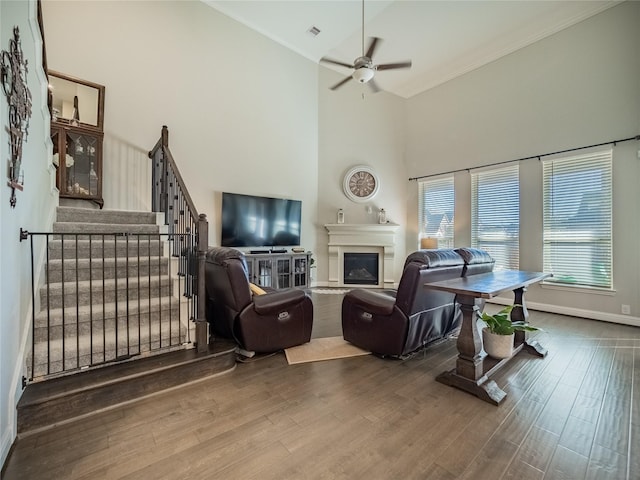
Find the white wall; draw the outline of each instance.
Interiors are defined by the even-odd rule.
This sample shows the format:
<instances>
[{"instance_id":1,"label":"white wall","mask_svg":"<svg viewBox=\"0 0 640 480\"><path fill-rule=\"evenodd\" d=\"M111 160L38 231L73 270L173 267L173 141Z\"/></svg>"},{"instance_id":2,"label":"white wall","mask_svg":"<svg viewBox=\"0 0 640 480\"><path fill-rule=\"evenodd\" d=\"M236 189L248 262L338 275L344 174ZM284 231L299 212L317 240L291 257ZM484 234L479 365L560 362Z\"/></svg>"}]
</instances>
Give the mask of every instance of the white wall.
<instances>
[{"instance_id":1,"label":"white wall","mask_svg":"<svg viewBox=\"0 0 640 480\"><path fill-rule=\"evenodd\" d=\"M345 77L323 66L320 70L319 91L319 192L316 231L317 238L318 278L320 282L326 282L328 277L328 234L323 224L337 223L337 210L343 208L346 223L378 223L378 210L384 208L387 214L387 220L401 225L397 234L395 278L399 280L406 253L404 248L406 208L407 208L405 154L406 104L404 99L382 91L372 95L370 88L351 81L333 92L328 88ZM358 203L351 201L343 192L342 186L345 173L352 167L361 164L371 166L380 179L380 190L370 202ZM371 214L366 208L371 206Z\"/></svg>"},{"instance_id":2,"label":"white wall","mask_svg":"<svg viewBox=\"0 0 640 480\"><path fill-rule=\"evenodd\" d=\"M219 242L220 191L282 196L303 200L302 245L315 252L318 266L314 276L320 284L327 279L325 223L334 222L337 209L344 208L347 222L375 222L362 205L350 202L341 191L342 176L349 167L362 163L374 167L382 179L381 191L371 204L373 212L384 207L390 220L400 223L398 263L417 246L417 183L406 178L507 160L639 133L637 32L638 2L626 2L566 30L407 101L383 92L362 98L360 85L348 84L334 93L327 88L341 78L336 72L318 66L198 2L55 2L43 2L50 68L105 85L105 208L148 208L148 165L145 152L157 141L162 123L170 126L170 145L198 209L211 219L211 245ZM638 315L638 254L633 243L640 227L626 207L627 197L636 202L637 163L633 144L616 147L614 246L617 295L608 297L531 289L530 300L578 308L593 308L614 316L625 302ZM525 224L522 228L522 268L541 269L541 247L539 241L540 207L535 202L540 190L539 166L536 161L523 164L523 198L528 199ZM455 243L466 246L470 241L468 174L456 174L458 207ZM133 190L114 173L125 170L136 180Z\"/></svg>"},{"instance_id":3,"label":"white wall","mask_svg":"<svg viewBox=\"0 0 640 480\"><path fill-rule=\"evenodd\" d=\"M640 2L625 2L600 14L472 72L410 99L408 103L407 164L410 178L519 158L634 136L640 134ZM566 313L591 316L590 309L599 318L640 325L640 251L638 247L640 190L640 163L637 155L640 143L635 141L617 145L614 150L614 232L614 295L606 295L531 287L527 297L531 305L538 303ZM521 163L521 221L520 268L542 271L542 251L541 166L537 159ZM470 241L470 202L468 173L456 173L456 245L468 245ZM417 231L417 181L407 184L411 192L407 243L413 242ZM632 317L621 317L621 304L631 305Z\"/></svg>"},{"instance_id":4,"label":"white wall","mask_svg":"<svg viewBox=\"0 0 640 480\"><path fill-rule=\"evenodd\" d=\"M2 178L0 193L0 284L0 466L4 463L10 447L16 436L16 404L22 392L22 375L26 376L25 361L30 332L31 306L31 266L29 241L19 242L20 228L32 231L49 231L57 199L55 187L55 173L50 163L49 113L46 104L46 80L42 67L41 40L36 19L36 1L9 1L3 0L0 4L0 50L9 50L9 41L13 36L13 27L18 25L24 58L28 61L27 85L32 95L32 113L27 141L23 145L24 192L17 192L17 206L12 209L9 204L10 190L6 183L6 177ZM5 93L0 90L0 156L4 166L10 157L9 139L6 129L8 125L8 109Z\"/></svg>"},{"instance_id":5,"label":"white wall","mask_svg":"<svg viewBox=\"0 0 640 480\"><path fill-rule=\"evenodd\" d=\"M382 92L361 98L359 85L346 86L337 92L328 91L328 86L339 79L333 71L318 66L199 2L43 2L45 29L50 69L105 85L104 208L149 209L147 150L158 140L161 124L169 125L171 149L199 211L207 214L211 222L210 244L219 244L220 192L225 191L299 199L303 201L302 245L315 253L318 267L313 278L326 281L326 233L323 224L334 222L337 209L343 206L349 222L375 222L377 208L386 208L389 220L402 223L406 215L404 152L404 100ZM341 190L342 176L350 166L361 163L373 166L383 181L380 191L372 204L374 215L368 216L363 205L350 202ZM135 180L135 189L116 179L122 171ZM398 252L399 271L406 254L401 246ZM399 244L404 245L402 232L398 234Z\"/></svg>"},{"instance_id":6,"label":"white wall","mask_svg":"<svg viewBox=\"0 0 640 480\"><path fill-rule=\"evenodd\" d=\"M207 214L210 222L210 245L219 244L220 192L225 191L299 199L303 205L302 245L310 250L315 248L313 222L316 216L318 157L318 66L198 1L179 1L42 2L49 69L105 85L104 208L115 209L150 209L147 151L157 142L163 123L169 127L169 145L198 211ZM122 170L136 180L127 185L120 179Z\"/></svg>"}]
</instances>

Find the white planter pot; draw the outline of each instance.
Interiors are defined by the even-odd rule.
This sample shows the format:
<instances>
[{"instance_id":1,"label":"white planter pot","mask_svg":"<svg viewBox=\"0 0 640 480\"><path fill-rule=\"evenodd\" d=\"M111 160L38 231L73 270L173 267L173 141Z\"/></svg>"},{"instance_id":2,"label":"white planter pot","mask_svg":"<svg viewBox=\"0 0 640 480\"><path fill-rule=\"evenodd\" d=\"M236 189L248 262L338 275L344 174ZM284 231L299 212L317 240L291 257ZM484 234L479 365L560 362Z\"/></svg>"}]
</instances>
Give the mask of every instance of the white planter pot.
<instances>
[{"instance_id":1,"label":"white planter pot","mask_svg":"<svg viewBox=\"0 0 640 480\"><path fill-rule=\"evenodd\" d=\"M508 335L501 335L493 334L485 327L482 332L483 340L483 347L486 353L490 356L497 359L503 359L511 357L513 353L514 338L514 334Z\"/></svg>"}]
</instances>

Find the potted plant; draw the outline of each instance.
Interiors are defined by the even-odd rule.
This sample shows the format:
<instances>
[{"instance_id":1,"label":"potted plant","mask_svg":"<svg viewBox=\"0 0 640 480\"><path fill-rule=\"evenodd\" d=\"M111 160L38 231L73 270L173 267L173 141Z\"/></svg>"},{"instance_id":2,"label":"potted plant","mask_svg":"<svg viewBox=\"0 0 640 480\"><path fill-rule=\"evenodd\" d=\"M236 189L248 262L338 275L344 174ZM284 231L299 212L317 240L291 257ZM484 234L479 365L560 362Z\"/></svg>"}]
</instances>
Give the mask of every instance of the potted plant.
<instances>
[{"instance_id":1,"label":"potted plant","mask_svg":"<svg viewBox=\"0 0 640 480\"><path fill-rule=\"evenodd\" d=\"M542 329L532 326L527 321L520 321L512 322L510 318L510 313L516 305L505 307L497 313L492 315L485 312L481 312L480 319L485 322L486 326L482 331L484 351L490 356L497 359L502 359L511 357L513 353L515 331L538 331Z\"/></svg>"}]
</instances>

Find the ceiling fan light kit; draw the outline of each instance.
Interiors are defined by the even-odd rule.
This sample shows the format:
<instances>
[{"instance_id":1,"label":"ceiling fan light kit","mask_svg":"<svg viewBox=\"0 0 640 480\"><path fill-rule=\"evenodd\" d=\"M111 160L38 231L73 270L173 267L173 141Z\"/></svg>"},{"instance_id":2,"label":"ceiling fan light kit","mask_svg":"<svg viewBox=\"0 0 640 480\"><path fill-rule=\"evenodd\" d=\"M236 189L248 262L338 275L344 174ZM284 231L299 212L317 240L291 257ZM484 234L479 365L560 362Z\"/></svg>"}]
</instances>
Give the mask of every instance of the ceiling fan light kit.
<instances>
[{"instance_id":1,"label":"ceiling fan light kit","mask_svg":"<svg viewBox=\"0 0 640 480\"><path fill-rule=\"evenodd\" d=\"M334 90L346 83L352 78L361 84L368 83L374 93L380 90L373 79L377 70L387 70L405 68L411 68L412 61L408 61L385 64L375 65L372 60L373 54L377 46L381 40L376 37L372 37L366 54L364 48L364 0L362 2L362 55L355 60L352 65L347 63L327 57L322 57L319 61L354 69L353 73L331 87L329 89Z\"/></svg>"},{"instance_id":2,"label":"ceiling fan light kit","mask_svg":"<svg viewBox=\"0 0 640 480\"><path fill-rule=\"evenodd\" d=\"M370 68L366 67L362 67L355 70L352 75L353 79L361 83L366 83L371 80L374 76L374 70Z\"/></svg>"}]
</instances>

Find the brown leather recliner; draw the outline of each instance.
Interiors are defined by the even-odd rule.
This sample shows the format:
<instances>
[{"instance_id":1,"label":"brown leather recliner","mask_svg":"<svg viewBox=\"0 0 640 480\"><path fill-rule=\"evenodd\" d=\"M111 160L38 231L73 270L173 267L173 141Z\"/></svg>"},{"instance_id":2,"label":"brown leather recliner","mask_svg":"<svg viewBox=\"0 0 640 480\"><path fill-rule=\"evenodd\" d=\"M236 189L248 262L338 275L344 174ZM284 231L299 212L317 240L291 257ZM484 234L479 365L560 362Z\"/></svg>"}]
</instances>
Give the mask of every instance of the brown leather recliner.
<instances>
[{"instance_id":1,"label":"brown leather recliner","mask_svg":"<svg viewBox=\"0 0 640 480\"><path fill-rule=\"evenodd\" d=\"M460 327L462 318L459 306L455 300L455 294L424 289L425 283L455 278L468 274L482 273L493 269L493 259L483 250L465 249L464 256L458 251L452 249L418 250L407 257L397 292L378 292L366 289L355 289L345 295L342 306L342 322L344 339L355 345L379 355L403 358L433 342L453 333Z\"/></svg>"},{"instance_id":2,"label":"brown leather recliner","mask_svg":"<svg viewBox=\"0 0 640 480\"><path fill-rule=\"evenodd\" d=\"M252 295L249 284L247 264L243 253L235 249L224 247L214 247L207 252L205 267L205 281L207 301L207 317L213 334L226 338L235 339L242 349L262 353L273 352L305 343L310 341L313 321L313 305L309 296L302 289L293 289L270 291L262 295Z\"/></svg>"},{"instance_id":3,"label":"brown leather recliner","mask_svg":"<svg viewBox=\"0 0 640 480\"><path fill-rule=\"evenodd\" d=\"M403 357L448 334L460 326L461 313L454 303L455 295L444 292L425 291L423 285L429 282L461 277L465 262L455 251L447 249L419 251L407 260L395 296L366 289L355 289L345 295L342 306L342 322L344 339L357 346L383 356Z\"/></svg>"}]
</instances>

